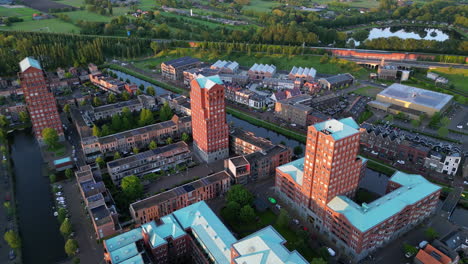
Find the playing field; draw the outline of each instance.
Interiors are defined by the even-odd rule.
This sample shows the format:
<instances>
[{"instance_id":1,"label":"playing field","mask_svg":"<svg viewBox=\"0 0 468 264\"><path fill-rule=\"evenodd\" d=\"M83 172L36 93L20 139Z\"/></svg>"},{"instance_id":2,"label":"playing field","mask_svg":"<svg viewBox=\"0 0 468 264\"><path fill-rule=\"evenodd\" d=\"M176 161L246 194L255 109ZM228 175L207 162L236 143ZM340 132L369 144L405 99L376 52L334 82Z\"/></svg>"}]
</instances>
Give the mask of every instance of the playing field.
<instances>
[{"instance_id":1,"label":"playing field","mask_svg":"<svg viewBox=\"0 0 468 264\"><path fill-rule=\"evenodd\" d=\"M15 8L8 8L1 6L0 7L0 17L15 17L13 16L19 17L26 21L28 20L32 20L32 14L36 13L40 13L40 11L32 9L27 7Z\"/></svg>"},{"instance_id":2,"label":"playing field","mask_svg":"<svg viewBox=\"0 0 468 264\"><path fill-rule=\"evenodd\" d=\"M376 87L369 86L365 86L358 89L353 92L355 94L363 95L364 96L373 97L375 98L377 94L384 90Z\"/></svg>"},{"instance_id":3,"label":"playing field","mask_svg":"<svg viewBox=\"0 0 468 264\"><path fill-rule=\"evenodd\" d=\"M44 19L46 20L28 21L21 22L15 23L9 27L0 27L0 30L7 30L28 31L40 31L47 32L70 33L79 33L80 29L74 25L69 23L64 22L58 19Z\"/></svg>"}]
</instances>

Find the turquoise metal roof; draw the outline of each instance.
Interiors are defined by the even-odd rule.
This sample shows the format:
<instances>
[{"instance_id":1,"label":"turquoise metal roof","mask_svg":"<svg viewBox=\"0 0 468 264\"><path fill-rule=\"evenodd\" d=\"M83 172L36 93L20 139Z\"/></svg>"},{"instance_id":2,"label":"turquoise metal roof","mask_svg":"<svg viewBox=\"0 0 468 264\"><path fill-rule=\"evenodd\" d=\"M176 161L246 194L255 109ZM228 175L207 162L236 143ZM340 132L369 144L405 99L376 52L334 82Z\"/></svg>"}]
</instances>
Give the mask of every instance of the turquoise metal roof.
<instances>
[{"instance_id":1,"label":"turquoise metal roof","mask_svg":"<svg viewBox=\"0 0 468 264\"><path fill-rule=\"evenodd\" d=\"M122 262L119 264L145 264L141 254L139 254Z\"/></svg>"},{"instance_id":2,"label":"turquoise metal roof","mask_svg":"<svg viewBox=\"0 0 468 264\"><path fill-rule=\"evenodd\" d=\"M168 242L164 238L172 237L173 239L177 238L186 234L184 230L180 226L172 215L167 215L169 216L162 217L161 220L164 223L158 226L157 226L155 222L153 221L149 223L142 225L142 231L148 234L148 235L151 246L155 248Z\"/></svg>"},{"instance_id":3,"label":"turquoise metal roof","mask_svg":"<svg viewBox=\"0 0 468 264\"><path fill-rule=\"evenodd\" d=\"M137 247L135 243L132 243L125 246L111 252L110 251L110 255L112 262L112 264L117 264L129 259L139 254Z\"/></svg>"},{"instance_id":4,"label":"turquoise metal roof","mask_svg":"<svg viewBox=\"0 0 468 264\"><path fill-rule=\"evenodd\" d=\"M342 119L338 120L334 119L323 121L325 122L318 123L313 125L318 131L322 131L324 130L331 134L334 139L337 140L348 137L355 134L359 133L359 125L350 117Z\"/></svg>"},{"instance_id":5,"label":"turquoise metal roof","mask_svg":"<svg viewBox=\"0 0 468 264\"><path fill-rule=\"evenodd\" d=\"M132 230L119 235L104 241L105 244L108 251L111 252L118 249L133 243L139 240L143 239L142 230L141 228L136 228Z\"/></svg>"},{"instance_id":6,"label":"turquoise metal roof","mask_svg":"<svg viewBox=\"0 0 468 264\"><path fill-rule=\"evenodd\" d=\"M369 204L364 203L360 206L345 196L338 196L334 198L328 203L328 207L337 212L342 214L358 229L363 232L368 230L401 211L407 206L414 204L424 198L441 189L441 187L431 183L423 177L419 175L405 173L398 171L389 179L403 186L385 195Z\"/></svg>"},{"instance_id":7,"label":"turquoise metal roof","mask_svg":"<svg viewBox=\"0 0 468 264\"><path fill-rule=\"evenodd\" d=\"M67 158L64 158L56 160L53 161L54 165L57 165L62 164L68 162L72 161L71 160L71 158L69 157L65 157Z\"/></svg>"},{"instance_id":8,"label":"turquoise metal roof","mask_svg":"<svg viewBox=\"0 0 468 264\"><path fill-rule=\"evenodd\" d=\"M28 68L32 67L43 70L42 69L39 62L31 57L27 57L20 62L20 66L21 72L23 72L27 70Z\"/></svg>"},{"instance_id":9,"label":"turquoise metal roof","mask_svg":"<svg viewBox=\"0 0 468 264\"><path fill-rule=\"evenodd\" d=\"M230 247L236 240L230 232L204 201L202 201L178 210L173 213L174 217L179 222L183 229L191 228L194 236L204 247L207 253L208 253L215 263L226 264L230 264Z\"/></svg>"},{"instance_id":10,"label":"turquoise metal roof","mask_svg":"<svg viewBox=\"0 0 468 264\"><path fill-rule=\"evenodd\" d=\"M368 161L368 159L363 157L363 156L358 155L358 158L360 158L362 162L362 164L363 164Z\"/></svg>"},{"instance_id":11,"label":"turquoise metal roof","mask_svg":"<svg viewBox=\"0 0 468 264\"><path fill-rule=\"evenodd\" d=\"M300 158L291 162L278 167L279 170L290 175L293 180L298 184L302 186L303 182L304 159L305 158Z\"/></svg>"},{"instance_id":12,"label":"turquoise metal roof","mask_svg":"<svg viewBox=\"0 0 468 264\"><path fill-rule=\"evenodd\" d=\"M233 244L233 246L240 255L240 256L234 259L235 263L241 264L245 263L266 264L272 263L279 264L308 264L309 262L304 259L296 250L291 252L283 245L286 241L272 226L268 226L244 238Z\"/></svg>"},{"instance_id":13,"label":"turquoise metal roof","mask_svg":"<svg viewBox=\"0 0 468 264\"><path fill-rule=\"evenodd\" d=\"M214 75L214 76L196 78L196 80L201 88L205 88L209 89L213 87L216 83L217 84L223 85L223 83L218 75Z\"/></svg>"}]
</instances>

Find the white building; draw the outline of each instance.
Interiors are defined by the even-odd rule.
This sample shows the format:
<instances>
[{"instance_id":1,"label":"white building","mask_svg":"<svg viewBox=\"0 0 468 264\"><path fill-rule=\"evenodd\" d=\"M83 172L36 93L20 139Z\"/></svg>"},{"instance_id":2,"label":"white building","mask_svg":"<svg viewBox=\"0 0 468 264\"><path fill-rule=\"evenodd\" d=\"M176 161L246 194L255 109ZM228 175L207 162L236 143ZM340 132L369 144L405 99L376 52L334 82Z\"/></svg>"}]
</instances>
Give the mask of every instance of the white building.
<instances>
[{"instance_id":1,"label":"white building","mask_svg":"<svg viewBox=\"0 0 468 264\"><path fill-rule=\"evenodd\" d=\"M446 156L445 159L442 170L442 173L450 175L455 175L461 162L461 158L459 153L454 153L454 154Z\"/></svg>"}]
</instances>

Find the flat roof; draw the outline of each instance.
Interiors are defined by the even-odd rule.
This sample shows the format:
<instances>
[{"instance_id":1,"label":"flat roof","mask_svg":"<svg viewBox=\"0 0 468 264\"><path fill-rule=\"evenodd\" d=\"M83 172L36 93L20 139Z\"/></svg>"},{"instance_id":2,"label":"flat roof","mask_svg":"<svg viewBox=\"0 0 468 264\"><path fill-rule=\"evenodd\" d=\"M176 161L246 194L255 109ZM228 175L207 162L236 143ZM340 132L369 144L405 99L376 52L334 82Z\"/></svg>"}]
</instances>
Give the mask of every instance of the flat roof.
<instances>
[{"instance_id":1,"label":"flat roof","mask_svg":"<svg viewBox=\"0 0 468 264\"><path fill-rule=\"evenodd\" d=\"M169 61L163 62L164 64L169 65L175 68L179 67L196 63L200 61L199 59L186 56L187 57L183 57L175 59Z\"/></svg>"},{"instance_id":2,"label":"flat roof","mask_svg":"<svg viewBox=\"0 0 468 264\"><path fill-rule=\"evenodd\" d=\"M63 158L56 160L53 161L54 165L59 165L67 162L71 162L71 158L70 157L67 157Z\"/></svg>"},{"instance_id":3,"label":"flat roof","mask_svg":"<svg viewBox=\"0 0 468 264\"><path fill-rule=\"evenodd\" d=\"M248 165L249 164L247 160L244 156L236 156L238 157L234 157L229 159L236 167Z\"/></svg>"},{"instance_id":4,"label":"flat roof","mask_svg":"<svg viewBox=\"0 0 468 264\"><path fill-rule=\"evenodd\" d=\"M231 258L231 252L230 248L232 244L236 242L236 240L232 234L205 202L201 201L176 211L173 214L180 224L184 229L191 228L195 237L202 245L215 263L224 264L230 264Z\"/></svg>"},{"instance_id":5,"label":"flat roof","mask_svg":"<svg viewBox=\"0 0 468 264\"><path fill-rule=\"evenodd\" d=\"M327 204L330 209L342 214L348 219L351 224L361 231L364 232L368 230L403 210L406 206L414 204L442 188L431 183L421 176L414 174L406 174L398 170L389 180L402 185L401 187L368 204L364 203L360 206L346 196L336 196Z\"/></svg>"},{"instance_id":6,"label":"flat roof","mask_svg":"<svg viewBox=\"0 0 468 264\"><path fill-rule=\"evenodd\" d=\"M377 95L377 97L384 97L402 101L407 102L411 104L416 104L436 109L440 111L444 106L452 100L453 96L445 94L427 90L405 85L394 83L384 90Z\"/></svg>"},{"instance_id":7,"label":"flat roof","mask_svg":"<svg viewBox=\"0 0 468 264\"><path fill-rule=\"evenodd\" d=\"M273 147L273 145L271 141L264 138L255 136L255 134L251 132L249 132L239 128L233 128L235 129L231 130L230 136L241 139L242 140L257 147L265 150Z\"/></svg>"},{"instance_id":8,"label":"flat roof","mask_svg":"<svg viewBox=\"0 0 468 264\"><path fill-rule=\"evenodd\" d=\"M211 89L213 87L217 84L220 85L224 85L224 84L220 78L219 75L212 75L214 76L204 77L200 77L195 79L201 88Z\"/></svg>"},{"instance_id":9,"label":"flat roof","mask_svg":"<svg viewBox=\"0 0 468 264\"><path fill-rule=\"evenodd\" d=\"M127 245L123 247L113 251L109 252L112 262L112 264L117 264L122 262L133 257L138 254L138 249L135 243L135 242L132 243Z\"/></svg>"},{"instance_id":10,"label":"flat roof","mask_svg":"<svg viewBox=\"0 0 468 264\"><path fill-rule=\"evenodd\" d=\"M283 245L286 241L272 226L268 226L234 243L233 246L240 255L234 259L234 262L238 264L250 263L261 264L303 264L308 264L308 262L295 250L291 252Z\"/></svg>"},{"instance_id":11,"label":"flat roof","mask_svg":"<svg viewBox=\"0 0 468 264\"><path fill-rule=\"evenodd\" d=\"M330 134L331 134L334 139L337 140L348 137L355 134L359 133L359 126L352 117L347 117L349 118L344 118L339 120L333 119L327 120L323 122L312 125L315 127L317 131L325 131Z\"/></svg>"},{"instance_id":12,"label":"flat roof","mask_svg":"<svg viewBox=\"0 0 468 264\"><path fill-rule=\"evenodd\" d=\"M121 264L145 264L145 262L141 254L139 254L126 260L120 263Z\"/></svg>"},{"instance_id":13,"label":"flat roof","mask_svg":"<svg viewBox=\"0 0 468 264\"><path fill-rule=\"evenodd\" d=\"M304 159L305 158L299 158L301 159L298 159L278 167L278 169L284 173L289 174L294 181L298 184L302 186L303 182Z\"/></svg>"}]
</instances>

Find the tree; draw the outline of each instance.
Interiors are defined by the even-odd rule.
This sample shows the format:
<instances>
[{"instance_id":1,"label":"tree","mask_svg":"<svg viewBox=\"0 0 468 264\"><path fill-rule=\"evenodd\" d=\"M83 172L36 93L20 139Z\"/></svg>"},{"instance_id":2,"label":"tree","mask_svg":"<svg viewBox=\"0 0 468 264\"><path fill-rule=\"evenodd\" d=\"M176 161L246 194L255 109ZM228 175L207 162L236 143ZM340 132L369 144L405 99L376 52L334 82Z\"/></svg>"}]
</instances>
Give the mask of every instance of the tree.
<instances>
[{"instance_id":1,"label":"tree","mask_svg":"<svg viewBox=\"0 0 468 264\"><path fill-rule=\"evenodd\" d=\"M65 247L65 251L68 256L73 256L75 255L78 248L78 244L76 240L72 239L68 239L66 242Z\"/></svg>"},{"instance_id":2,"label":"tree","mask_svg":"<svg viewBox=\"0 0 468 264\"><path fill-rule=\"evenodd\" d=\"M19 113L19 118L21 122L25 123L29 121L29 116L27 112L25 111L23 111ZM65 109L64 110L65 112Z\"/></svg>"},{"instance_id":3,"label":"tree","mask_svg":"<svg viewBox=\"0 0 468 264\"><path fill-rule=\"evenodd\" d=\"M113 115L112 118L111 125L111 129L112 127L113 131L121 131L123 126L123 123L120 115Z\"/></svg>"},{"instance_id":4,"label":"tree","mask_svg":"<svg viewBox=\"0 0 468 264\"><path fill-rule=\"evenodd\" d=\"M327 264L327 261L323 260L325 259L319 258L313 258L311 262L309 263L312 264Z\"/></svg>"},{"instance_id":5,"label":"tree","mask_svg":"<svg viewBox=\"0 0 468 264\"><path fill-rule=\"evenodd\" d=\"M447 127L450 123L450 119L447 117L442 117L440 121L441 125Z\"/></svg>"},{"instance_id":6,"label":"tree","mask_svg":"<svg viewBox=\"0 0 468 264\"><path fill-rule=\"evenodd\" d=\"M189 142L190 138L190 136L186 133L184 132L181 137L182 141L183 141L187 143Z\"/></svg>"},{"instance_id":7,"label":"tree","mask_svg":"<svg viewBox=\"0 0 468 264\"><path fill-rule=\"evenodd\" d=\"M387 115L384 119L384 121L393 122L394 120L394 116L390 114L391 115Z\"/></svg>"},{"instance_id":8,"label":"tree","mask_svg":"<svg viewBox=\"0 0 468 264\"><path fill-rule=\"evenodd\" d=\"M432 227L430 227L425 230L425 234L428 239L431 240L438 238L439 236L438 232Z\"/></svg>"},{"instance_id":9,"label":"tree","mask_svg":"<svg viewBox=\"0 0 468 264\"><path fill-rule=\"evenodd\" d=\"M55 183L56 181L56 175L54 174L50 174L49 177L49 179L51 183Z\"/></svg>"},{"instance_id":10,"label":"tree","mask_svg":"<svg viewBox=\"0 0 468 264\"><path fill-rule=\"evenodd\" d=\"M51 149L56 149L59 145L59 137L55 129L51 128L45 128L42 132L42 136L44 141L49 147Z\"/></svg>"},{"instance_id":11,"label":"tree","mask_svg":"<svg viewBox=\"0 0 468 264\"><path fill-rule=\"evenodd\" d=\"M293 150L295 155L297 156L302 154L303 152L303 150L301 146L297 146L293 148L295 149Z\"/></svg>"},{"instance_id":12,"label":"tree","mask_svg":"<svg viewBox=\"0 0 468 264\"><path fill-rule=\"evenodd\" d=\"M286 210L282 208L280 211L276 221L276 225L279 227L286 227L288 225L289 221L289 216Z\"/></svg>"},{"instance_id":13,"label":"tree","mask_svg":"<svg viewBox=\"0 0 468 264\"><path fill-rule=\"evenodd\" d=\"M7 116L1 115L0 116L0 127L5 128L9 126L9 120L5 117Z\"/></svg>"},{"instance_id":14,"label":"tree","mask_svg":"<svg viewBox=\"0 0 468 264\"><path fill-rule=\"evenodd\" d=\"M154 140L150 142L148 148L151 150L153 150L157 148L157 144Z\"/></svg>"},{"instance_id":15,"label":"tree","mask_svg":"<svg viewBox=\"0 0 468 264\"><path fill-rule=\"evenodd\" d=\"M134 154L138 154L139 153L139 149L137 147L133 147L132 151Z\"/></svg>"},{"instance_id":16,"label":"tree","mask_svg":"<svg viewBox=\"0 0 468 264\"><path fill-rule=\"evenodd\" d=\"M65 221L67 214L67 212L65 208L59 208L57 214L58 212L58 216L57 216L59 223L63 223Z\"/></svg>"},{"instance_id":17,"label":"tree","mask_svg":"<svg viewBox=\"0 0 468 264\"><path fill-rule=\"evenodd\" d=\"M126 197L131 201L135 200L143 195L143 186L140 181L140 180L137 176L133 175L122 178L121 187Z\"/></svg>"},{"instance_id":18,"label":"tree","mask_svg":"<svg viewBox=\"0 0 468 264\"><path fill-rule=\"evenodd\" d=\"M130 95L127 91L123 91L121 95L123 100L126 101L128 101L129 100L131 96Z\"/></svg>"},{"instance_id":19,"label":"tree","mask_svg":"<svg viewBox=\"0 0 468 264\"><path fill-rule=\"evenodd\" d=\"M240 185L233 185L227 194L227 200L228 202L232 201L237 202L242 208L244 205L248 205L252 204L254 197L244 186Z\"/></svg>"},{"instance_id":20,"label":"tree","mask_svg":"<svg viewBox=\"0 0 468 264\"><path fill-rule=\"evenodd\" d=\"M100 168L104 168L105 164L105 163L104 159L100 156L98 156L95 161L95 162L99 167Z\"/></svg>"},{"instance_id":21,"label":"tree","mask_svg":"<svg viewBox=\"0 0 468 264\"><path fill-rule=\"evenodd\" d=\"M60 227L60 231L62 235L66 238L68 238L72 232L72 226L70 220L69 222L69 218L65 218L65 219L62 223Z\"/></svg>"},{"instance_id":22,"label":"tree","mask_svg":"<svg viewBox=\"0 0 468 264\"><path fill-rule=\"evenodd\" d=\"M146 92L148 95L155 96L156 92L155 94L155 91L154 87L150 86L149 85L146 89Z\"/></svg>"},{"instance_id":23,"label":"tree","mask_svg":"<svg viewBox=\"0 0 468 264\"><path fill-rule=\"evenodd\" d=\"M101 129L101 136L106 136L111 134L112 133L111 130L107 124L104 124Z\"/></svg>"},{"instance_id":24,"label":"tree","mask_svg":"<svg viewBox=\"0 0 468 264\"><path fill-rule=\"evenodd\" d=\"M118 151L114 153L114 155L113 159L116 160L121 158L121 156L119 152Z\"/></svg>"},{"instance_id":25,"label":"tree","mask_svg":"<svg viewBox=\"0 0 468 264\"><path fill-rule=\"evenodd\" d=\"M225 220L233 222L236 221L238 218L241 207L238 202L233 201L229 201L223 211L223 216L227 219Z\"/></svg>"},{"instance_id":26,"label":"tree","mask_svg":"<svg viewBox=\"0 0 468 264\"><path fill-rule=\"evenodd\" d=\"M67 114L69 114L70 110L70 105L69 104L65 104L63 108L63 111Z\"/></svg>"},{"instance_id":27,"label":"tree","mask_svg":"<svg viewBox=\"0 0 468 264\"><path fill-rule=\"evenodd\" d=\"M95 123L93 126L92 135L94 136L99 137L101 136L101 132L99 128Z\"/></svg>"},{"instance_id":28,"label":"tree","mask_svg":"<svg viewBox=\"0 0 468 264\"><path fill-rule=\"evenodd\" d=\"M449 133L449 132L448 128L444 127L440 127L437 131L437 132L440 137L446 137Z\"/></svg>"},{"instance_id":29,"label":"tree","mask_svg":"<svg viewBox=\"0 0 468 264\"><path fill-rule=\"evenodd\" d=\"M170 137L166 139L166 144L169 145L173 143L173 139Z\"/></svg>"},{"instance_id":30,"label":"tree","mask_svg":"<svg viewBox=\"0 0 468 264\"><path fill-rule=\"evenodd\" d=\"M140 84L139 86L139 90L143 91L145 87L143 84ZM153 43L153 42L152 41L152 43Z\"/></svg>"},{"instance_id":31,"label":"tree","mask_svg":"<svg viewBox=\"0 0 468 264\"><path fill-rule=\"evenodd\" d=\"M142 109L140 113L140 116L139 121L138 121L140 126L144 126L149 125L154 123L154 117L152 112L148 109Z\"/></svg>"},{"instance_id":32,"label":"tree","mask_svg":"<svg viewBox=\"0 0 468 264\"><path fill-rule=\"evenodd\" d=\"M420 121L416 119L415 119L411 120L411 122L412 126L416 128L419 127L420 123Z\"/></svg>"},{"instance_id":33,"label":"tree","mask_svg":"<svg viewBox=\"0 0 468 264\"><path fill-rule=\"evenodd\" d=\"M165 121L170 120L173 116L174 115L171 108L170 107L167 101L163 104L163 106L160 111L160 119L161 121Z\"/></svg>"},{"instance_id":34,"label":"tree","mask_svg":"<svg viewBox=\"0 0 468 264\"><path fill-rule=\"evenodd\" d=\"M323 64L328 62L329 61L329 57L327 53L325 53L320 59L320 63Z\"/></svg>"},{"instance_id":35,"label":"tree","mask_svg":"<svg viewBox=\"0 0 468 264\"><path fill-rule=\"evenodd\" d=\"M100 106L102 103L102 102L99 97L94 97L93 100L93 106L98 107L96 106Z\"/></svg>"},{"instance_id":36,"label":"tree","mask_svg":"<svg viewBox=\"0 0 468 264\"><path fill-rule=\"evenodd\" d=\"M405 253L416 254L418 251L419 250L415 247L406 243L404 243L404 251Z\"/></svg>"},{"instance_id":37,"label":"tree","mask_svg":"<svg viewBox=\"0 0 468 264\"><path fill-rule=\"evenodd\" d=\"M18 234L13 230L8 230L4 235L4 239L12 249L17 249L21 247L21 240Z\"/></svg>"},{"instance_id":38,"label":"tree","mask_svg":"<svg viewBox=\"0 0 468 264\"><path fill-rule=\"evenodd\" d=\"M109 93L107 100L108 103L115 103L117 99L115 94L113 93Z\"/></svg>"},{"instance_id":39,"label":"tree","mask_svg":"<svg viewBox=\"0 0 468 264\"><path fill-rule=\"evenodd\" d=\"M67 179L71 179L73 175L73 170L69 168L68 167L65 171L65 175Z\"/></svg>"},{"instance_id":40,"label":"tree","mask_svg":"<svg viewBox=\"0 0 468 264\"><path fill-rule=\"evenodd\" d=\"M246 205L242 207L239 212L239 218L242 222L247 223L254 221L256 215L254 210L250 205Z\"/></svg>"}]
</instances>

